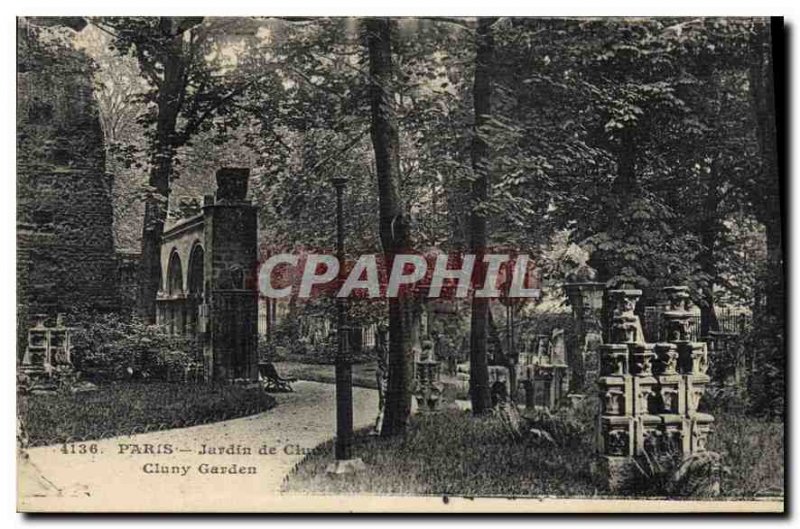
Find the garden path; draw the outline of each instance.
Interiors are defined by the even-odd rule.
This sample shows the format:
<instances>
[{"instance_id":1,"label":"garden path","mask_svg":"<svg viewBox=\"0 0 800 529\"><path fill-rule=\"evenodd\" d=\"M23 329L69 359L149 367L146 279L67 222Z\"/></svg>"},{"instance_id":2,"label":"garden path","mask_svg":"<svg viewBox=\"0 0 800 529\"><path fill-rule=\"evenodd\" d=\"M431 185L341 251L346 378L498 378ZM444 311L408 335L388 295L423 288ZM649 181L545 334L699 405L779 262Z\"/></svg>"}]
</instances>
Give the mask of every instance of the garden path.
<instances>
[{"instance_id":1,"label":"garden path","mask_svg":"<svg viewBox=\"0 0 800 529\"><path fill-rule=\"evenodd\" d=\"M19 507L29 511L50 508L82 511L141 510L175 511L184 508L209 511L263 509L277 496L284 478L302 458L305 452L335 436L335 393L333 385L299 380L294 385L295 392L274 394L279 404L269 411L252 416L206 425L113 438L87 443L97 445L98 454L63 454L61 445L29 449L29 460L19 462L18 495ZM360 429L375 420L377 409L377 391L357 387L353 389L354 426ZM255 467L256 474L211 474L211 469L232 466ZM235 452L238 444L240 454L204 455L198 453L211 447L233 447ZM152 453L132 453L134 444L141 452L150 444ZM172 454L164 454L166 444L171 446ZM49 469L43 477L37 469ZM250 449L250 454L243 454L245 447Z\"/></svg>"}]
</instances>

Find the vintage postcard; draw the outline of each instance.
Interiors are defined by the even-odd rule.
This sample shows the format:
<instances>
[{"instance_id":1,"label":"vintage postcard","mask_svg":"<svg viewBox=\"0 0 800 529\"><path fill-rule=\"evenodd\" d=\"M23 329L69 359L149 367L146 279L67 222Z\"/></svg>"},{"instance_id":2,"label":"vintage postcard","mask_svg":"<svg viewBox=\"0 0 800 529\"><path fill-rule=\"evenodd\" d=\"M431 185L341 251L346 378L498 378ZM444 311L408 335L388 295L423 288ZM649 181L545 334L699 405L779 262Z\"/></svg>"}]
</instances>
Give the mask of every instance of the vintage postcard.
<instances>
[{"instance_id":1,"label":"vintage postcard","mask_svg":"<svg viewBox=\"0 0 800 529\"><path fill-rule=\"evenodd\" d=\"M17 509L22 512L783 512L785 484L785 282L781 202L785 129L776 109L785 104L783 19L764 17L388 17L18 16L16 22Z\"/></svg>"}]
</instances>

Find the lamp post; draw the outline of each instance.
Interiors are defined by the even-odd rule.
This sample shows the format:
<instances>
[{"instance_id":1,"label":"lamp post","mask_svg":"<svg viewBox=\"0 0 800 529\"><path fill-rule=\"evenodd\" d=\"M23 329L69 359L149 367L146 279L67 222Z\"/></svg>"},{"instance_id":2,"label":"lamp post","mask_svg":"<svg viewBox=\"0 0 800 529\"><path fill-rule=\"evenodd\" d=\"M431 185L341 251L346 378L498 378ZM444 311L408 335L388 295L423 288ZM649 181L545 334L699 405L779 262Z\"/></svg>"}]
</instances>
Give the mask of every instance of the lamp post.
<instances>
[{"instance_id":1,"label":"lamp post","mask_svg":"<svg viewBox=\"0 0 800 529\"><path fill-rule=\"evenodd\" d=\"M340 474L350 473L362 469L364 465L360 458L353 459L352 454L353 425L352 366L348 348L345 299L337 296L336 300L337 316L337 350L335 362L336 397L336 421L337 427L335 443L335 460L327 469L327 473ZM340 264L340 277L344 258L343 194L347 180L345 177L333 177L332 182L336 191L337 258Z\"/></svg>"}]
</instances>

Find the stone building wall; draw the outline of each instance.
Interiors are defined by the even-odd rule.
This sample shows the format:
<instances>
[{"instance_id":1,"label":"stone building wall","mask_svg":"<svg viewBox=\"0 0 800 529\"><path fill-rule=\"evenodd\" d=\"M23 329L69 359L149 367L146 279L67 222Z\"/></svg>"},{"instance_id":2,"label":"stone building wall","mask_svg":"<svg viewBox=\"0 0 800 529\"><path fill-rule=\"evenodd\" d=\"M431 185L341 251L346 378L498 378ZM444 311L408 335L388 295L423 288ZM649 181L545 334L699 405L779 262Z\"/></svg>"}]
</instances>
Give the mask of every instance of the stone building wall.
<instances>
[{"instance_id":1,"label":"stone building wall","mask_svg":"<svg viewBox=\"0 0 800 529\"><path fill-rule=\"evenodd\" d=\"M115 285L117 270L113 241L112 176L105 173L105 156L102 132L92 91L91 61L81 53L67 46L41 39L43 29L22 18L18 20L17 101L17 215L18 337L23 337L27 329L28 314L66 312L78 310L112 310L119 305Z\"/></svg>"}]
</instances>

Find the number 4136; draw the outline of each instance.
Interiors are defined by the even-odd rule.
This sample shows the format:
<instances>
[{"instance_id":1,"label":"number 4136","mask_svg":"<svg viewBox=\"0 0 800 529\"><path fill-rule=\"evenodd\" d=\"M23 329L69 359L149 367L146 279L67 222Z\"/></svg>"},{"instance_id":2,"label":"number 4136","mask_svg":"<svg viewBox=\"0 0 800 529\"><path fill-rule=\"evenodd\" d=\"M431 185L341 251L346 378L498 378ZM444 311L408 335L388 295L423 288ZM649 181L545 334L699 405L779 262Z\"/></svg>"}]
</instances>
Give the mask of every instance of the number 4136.
<instances>
[{"instance_id":1,"label":"number 4136","mask_svg":"<svg viewBox=\"0 0 800 529\"><path fill-rule=\"evenodd\" d=\"M64 443L61 448L61 452L65 454L97 454L99 451L98 447L96 443L92 443L88 444L84 443Z\"/></svg>"}]
</instances>

